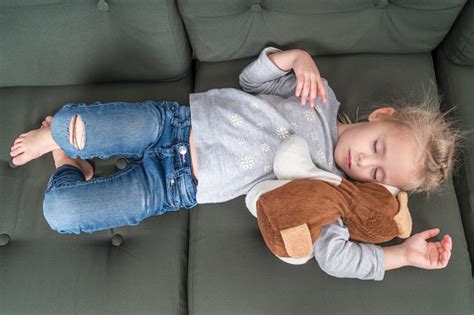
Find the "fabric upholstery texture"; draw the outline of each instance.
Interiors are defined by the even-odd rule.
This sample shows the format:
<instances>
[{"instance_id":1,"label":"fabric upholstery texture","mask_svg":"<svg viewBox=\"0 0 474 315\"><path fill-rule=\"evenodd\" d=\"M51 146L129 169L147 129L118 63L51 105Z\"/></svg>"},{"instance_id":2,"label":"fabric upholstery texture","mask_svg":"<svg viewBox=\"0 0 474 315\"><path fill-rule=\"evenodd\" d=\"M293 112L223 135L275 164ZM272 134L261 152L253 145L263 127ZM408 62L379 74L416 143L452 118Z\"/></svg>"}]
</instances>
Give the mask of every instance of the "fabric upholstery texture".
<instances>
[{"instance_id":1,"label":"fabric upholstery texture","mask_svg":"<svg viewBox=\"0 0 474 315\"><path fill-rule=\"evenodd\" d=\"M474 1L468 1L459 17L456 21L443 44L444 51L450 61L456 64L474 66Z\"/></svg>"},{"instance_id":2,"label":"fabric upholstery texture","mask_svg":"<svg viewBox=\"0 0 474 315\"><path fill-rule=\"evenodd\" d=\"M54 164L50 154L19 168L11 169L8 164L10 143L22 132L38 127L45 116L53 114L65 103L75 102L140 101L148 99L158 99L175 100L187 105L187 96L191 90L190 74L178 82L158 83L96 84L92 85L49 87L20 87L0 89L1 109L1 144L0 184L1 189L0 234L9 235L10 243L0 247L0 314L98 314L110 313L123 314L176 313L183 314L187 312L187 292L188 209L148 219L139 225L77 236L61 235L51 230L43 216L42 207L43 196L48 180L54 169ZM106 160L93 159L98 176L107 176L120 167L120 160L116 157Z\"/></svg>"},{"instance_id":3,"label":"fabric upholstery texture","mask_svg":"<svg viewBox=\"0 0 474 315\"><path fill-rule=\"evenodd\" d=\"M306 0L288 1L282 0L260 1L178 0L178 7L185 23L189 38L197 58L201 61L212 62L238 59L257 55L264 44L272 44L286 49L296 47L302 48L317 55L363 53L411 53L428 52L434 49L444 37L463 6L465 0L408 1L402 0L314 1Z\"/></svg>"},{"instance_id":4,"label":"fabric upholstery texture","mask_svg":"<svg viewBox=\"0 0 474 315\"><path fill-rule=\"evenodd\" d=\"M300 313L343 314L350 308L352 314L385 314L387 309L392 309L401 314L463 314L470 309L471 268L464 231L460 230L461 219L451 179L439 194L435 194L428 199L422 196L410 196L409 207L413 217L413 233L439 226L441 233L451 234L454 244L453 255L447 268L443 271L430 271L414 268L406 268L387 272L383 281L379 283L349 279L336 279L322 272L314 260L302 266L289 266L275 258L265 246L255 219L246 208L242 197L223 204L199 205L190 214L190 237L188 295L190 314L223 314L230 310L235 310L239 313L260 314L289 314L296 310ZM361 113L368 113L374 107L401 97L416 103L421 101L426 93L437 93L436 81L431 54L363 54L315 57L321 70L341 103L341 109L354 119L358 105ZM253 58L225 62L197 64L195 90L199 91L222 86L238 87L238 74ZM449 270L457 270L448 277ZM394 241L387 244L399 243Z\"/></svg>"},{"instance_id":5,"label":"fabric upholstery texture","mask_svg":"<svg viewBox=\"0 0 474 315\"><path fill-rule=\"evenodd\" d=\"M182 23L173 0L148 1L144 0L130 1L113 1L110 6L104 1L65 0L61 1L9 1L2 1L0 18L1 58L0 86L25 86L82 84L103 82L164 80L177 78L190 67L190 49Z\"/></svg>"},{"instance_id":6,"label":"fabric upholstery texture","mask_svg":"<svg viewBox=\"0 0 474 315\"><path fill-rule=\"evenodd\" d=\"M474 131L474 109L472 102L474 96L474 92L472 88L472 80L474 76L474 66L461 66L451 62L447 57L444 50L439 49L436 55L436 68L440 87L444 93L445 104L445 111L455 107L455 111L451 111L451 116L458 121L459 127L468 132L464 138L461 153L458 157L459 161L458 166L454 174L454 182L457 198L463 219L464 229L468 243L471 261L474 261L474 139L473 135Z\"/></svg>"},{"instance_id":7,"label":"fabric upholstery texture","mask_svg":"<svg viewBox=\"0 0 474 315\"><path fill-rule=\"evenodd\" d=\"M54 166L50 154L19 168L9 168L10 146L19 134L38 127L46 115L52 115L64 104L70 102L169 100L188 105L188 93L205 91L212 88L238 87L238 74L265 46L272 45L283 49L300 48L310 52L341 103L341 110L354 120L381 105L393 105L398 97L417 104L427 95L444 94L446 108L456 106L454 113L464 128L473 128L472 0L344 0L340 1L228 0L63 0L5 0L0 3L0 243L0 314L291 314L342 314L473 314L474 289L471 270L474 259L473 170L473 147L465 149L459 172L443 186L441 192L430 197L412 196L408 199L415 233L435 226L453 237L453 253L448 268L436 271L408 268L387 272L382 282L334 278L323 272L314 260L302 266L291 266L280 261L267 250L255 219L245 207L244 196L221 204L198 205L194 208L147 219L139 225L76 236L60 235L50 230L42 214L43 193ZM105 176L124 166L125 160L116 157L105 160L93 159L97 176Z\"/></svg>"}]
</instances>

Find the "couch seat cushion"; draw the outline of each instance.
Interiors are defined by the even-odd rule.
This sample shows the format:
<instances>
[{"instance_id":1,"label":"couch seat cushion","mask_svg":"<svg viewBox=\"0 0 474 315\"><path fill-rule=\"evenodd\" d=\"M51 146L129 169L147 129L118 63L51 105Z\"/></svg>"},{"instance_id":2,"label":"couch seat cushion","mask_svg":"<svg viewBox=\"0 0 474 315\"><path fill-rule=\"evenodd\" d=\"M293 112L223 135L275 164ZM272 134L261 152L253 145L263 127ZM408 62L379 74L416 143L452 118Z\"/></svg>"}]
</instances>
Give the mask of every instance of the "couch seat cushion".
<instances>
[{"instance_id":1,"label":"couch seat cushion","mask_svg":"<svg viewBox=\"0 0 474 315\"><path fill-rule=\"evenodd\" d=\"M50 229L42 214L42 201L47 182L54 169L52 157L48 154L22 167L11 169L8 164L11 143L22 132L38 127L45 116L53 114L65 103L74 102L117 101L176 100L186 105L191 86L189 76L178 82L158 83L108 84L81 86L0 88L1 107L0 128L1 141L0 188L1 195L0 234L7 234L10 240L6 246L0 246L0 314L151 314L187 313L186 285L187 281L188 211L184 210L147 219L139 225L80 235L61 235ZM116 157L104 161L95 160L99 175L105 175L115 170Z\"/></svg>"},{"instance_id":2,"label":"couch seat cushion","mask_svg":"<svg viewBox=\"0 0 474 315\"><path fill-rule=\"evenodd\" d=\"M303 314L345 314L349 309L351 314L385 314L389 312L400 314L465 314L469 312L471 280L470 264L458 206L451 181L444 186L441 194L434 194L428 199L422 196L411 196L409 202L414 221L413 233L438 226L443 234L450 234L454 243L452 258L446 269L431 271L414 268L404 268L387 272L382 282L340 279L325 274L313 260L302 266L294 266L283 263L271 254L260 235L256 220L246 209L243 196L225 203L200 205L190 213L190 242L188 294L190 314L218 314L231 313L254 314L290 314L296 312ZM357 105L364 111L370 110L372 106L388 103L394 98L404 97L412 101L421 101L424 91L436 94L436 82L431 54L386 55L359 54L343 56L331 56L316 58L322 75L327 78L336 95L342 104L341 109L354 118ZM199 91L223 87L238 87L238 74L252 60L243 59L234 61L218 63L201 63L197 65L195 89Z\"/></svg>"}]
</instances>

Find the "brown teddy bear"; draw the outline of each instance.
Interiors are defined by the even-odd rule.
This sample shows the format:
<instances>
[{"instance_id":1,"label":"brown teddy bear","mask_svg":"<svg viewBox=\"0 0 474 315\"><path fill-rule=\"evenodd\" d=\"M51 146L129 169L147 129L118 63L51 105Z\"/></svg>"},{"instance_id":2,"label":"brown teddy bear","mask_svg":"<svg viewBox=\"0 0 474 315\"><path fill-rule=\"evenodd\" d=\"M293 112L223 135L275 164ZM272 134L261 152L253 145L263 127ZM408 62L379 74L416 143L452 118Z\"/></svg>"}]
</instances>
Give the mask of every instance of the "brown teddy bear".
<instances>
[{"instance_id":1,"label":"brown teddy bear","mask_svg":"<svg viewBox=\"0 0 474 315\"><path fill-rule=\"evenodd\" d=\"M407 203L407 195L404 191L399 193L396 188L375 183L352 183L334 174L320 170L312 163L306 141L298 136L292 136L279 146L275 157L274 170L279 180L263 182L255 186L246 197L247 206L257 218L260 230L267 246L278 258L303 258L312 256L313 246L323 226L334 222L340 217L347 226L352 240L368 243L378 243L390 240L395 237L406 238L411 234L412 222ZM393 195L397 193L397 198Z\"/></svg>"}]
</instances>

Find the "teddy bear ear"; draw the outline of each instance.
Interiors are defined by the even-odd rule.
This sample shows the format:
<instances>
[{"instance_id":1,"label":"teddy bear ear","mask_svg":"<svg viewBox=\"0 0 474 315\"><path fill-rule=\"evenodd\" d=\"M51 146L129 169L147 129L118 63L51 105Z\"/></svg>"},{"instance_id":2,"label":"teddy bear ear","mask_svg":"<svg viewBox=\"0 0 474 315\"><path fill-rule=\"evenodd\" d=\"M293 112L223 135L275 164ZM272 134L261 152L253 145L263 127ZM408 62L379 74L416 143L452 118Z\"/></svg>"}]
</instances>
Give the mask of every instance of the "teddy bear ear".
<instances>
[{"instance_id":1,"label":"teddy bear ear","mask_svg":"<svg viewBox=\"0 0 474 315\"><path fill-rule=\"evenodd\" d=\"M403 238L407 238L411 235L412 227L412 218L408 206L408 197L406 192L402 191L396 196L399 202L399 211L394 218L394 220L397 226L399 233L398 237Z\"/></svg>"},{"instance_id":2,"label":"teddy bear ear","mask_svg":"<svg viewBox=\"0 0 474 315\"><path fill-rule=\"evenodd\" d=\"M289 256L293 258L302 258L311 255L312 251L313 244L309 228L307 224L303 224L298 226L290 228L280 231L286 250Z\"/></svg>"}]
</instances>

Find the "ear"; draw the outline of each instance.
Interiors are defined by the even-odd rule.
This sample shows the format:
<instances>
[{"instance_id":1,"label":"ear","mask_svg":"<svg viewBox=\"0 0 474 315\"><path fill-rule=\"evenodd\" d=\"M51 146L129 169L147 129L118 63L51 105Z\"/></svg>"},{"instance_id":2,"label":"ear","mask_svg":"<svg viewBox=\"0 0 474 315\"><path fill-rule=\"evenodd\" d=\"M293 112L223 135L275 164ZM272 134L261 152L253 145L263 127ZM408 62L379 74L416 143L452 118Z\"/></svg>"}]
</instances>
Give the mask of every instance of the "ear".
<instances>
[{"instance_id":1,"label":"ear","mask_svg":"<svg viewBox=\"0 0 474 315\"><path fill-rule=\"evenodd\" d=\"M302 258L311 255L313 244L310 233L309 228L307 224L303 224L298 226L290 228L280 231L286 250L289 256L293 258Z\"/></svg>"},{"instance_id":2,"label":"ear","mask_svg":"<svg viewBox=\"0 0 474 315\"><path fill-rule=\"evenodd\" d=\"M399 203L399 211L394 218L394 220L397 226L399 233L398 237L403 238L407 238L410 236L412 229L412 219L408 207L408 197L406 192L402 191L397 196Z\"/></svg>"},{"instance_id":3,"label":"ear","mask_svg":"<svg viewBox=\"0 0 474 315\"><path fill-rule=\"evenodd\" d=\"M384 108L380 108L376 110L375 110L370 114L368 118L369 122L374 121L380 120L390 116L396 111L394 108L390 107L386 107Z\"/></svg>"}]
</instances>

